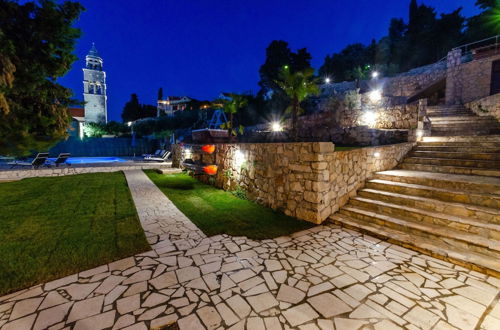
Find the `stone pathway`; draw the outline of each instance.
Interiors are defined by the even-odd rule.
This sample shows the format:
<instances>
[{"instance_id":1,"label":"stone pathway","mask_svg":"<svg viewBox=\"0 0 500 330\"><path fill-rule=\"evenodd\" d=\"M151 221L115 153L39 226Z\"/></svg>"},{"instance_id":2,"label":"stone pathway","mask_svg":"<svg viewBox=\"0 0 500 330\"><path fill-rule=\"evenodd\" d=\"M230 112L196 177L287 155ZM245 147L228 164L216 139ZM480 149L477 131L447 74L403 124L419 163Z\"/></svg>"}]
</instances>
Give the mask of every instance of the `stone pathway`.
<instances>
[{"instance_id":1,"label":"stone pathway","mask_svg":"<svg viewBox=\"0 0 500 330\"><path fill-rule=\"evenodd\" d=\"M181 329L335 329L500 329L500 280L331 224L320 226L285 237L260 241L222 235L207 238L162 194L142 172L134 171L125 173L143 225L154 250L14 293L0 298L0 329L138 329L159 328L176 321Z\"/></svg>"},{"instance_id":2,"label":"stone pathway","mask_svg":"<svg viewBox=\"0 0 500 330\"><path fill-rule=\"evenodd\" d=\"M142 170L133 170L131 171L124 171L130 191L134 201L141 224L144 230L149 243L156 252L160 254L176 250L185 250L198 244L201 239L206 238L202 231L198 228L179 210L147 176Z\"/></svg>"}]
</instances>

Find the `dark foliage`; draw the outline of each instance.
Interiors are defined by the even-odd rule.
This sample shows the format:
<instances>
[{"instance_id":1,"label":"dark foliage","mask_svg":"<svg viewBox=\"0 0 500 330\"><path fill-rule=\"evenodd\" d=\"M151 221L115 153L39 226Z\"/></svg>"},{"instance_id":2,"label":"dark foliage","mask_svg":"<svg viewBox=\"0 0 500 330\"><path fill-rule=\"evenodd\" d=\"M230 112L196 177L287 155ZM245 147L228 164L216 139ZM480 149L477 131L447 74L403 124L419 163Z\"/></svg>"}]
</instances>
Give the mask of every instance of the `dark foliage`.
<instances>
[{"instance_id":1,"label":"dark foliage","mask_svg":"<svg viewBox=\"0 0 500 330\"><path fill-rule=\"evenodd\" d=\"M61 77L70 69L73 62L77 59L73 53L76 40L80 35L80 30L73 27L73 23L84 9L79 3L69 1L57 2L50 0L20 3L9 0L0 0L0 154L15 155L25 155L34 150L45 150L67 136L71 118L67 107L79 103L72 99L72 91L57 83L57 78Z\"/></svg>"}]
</instances>

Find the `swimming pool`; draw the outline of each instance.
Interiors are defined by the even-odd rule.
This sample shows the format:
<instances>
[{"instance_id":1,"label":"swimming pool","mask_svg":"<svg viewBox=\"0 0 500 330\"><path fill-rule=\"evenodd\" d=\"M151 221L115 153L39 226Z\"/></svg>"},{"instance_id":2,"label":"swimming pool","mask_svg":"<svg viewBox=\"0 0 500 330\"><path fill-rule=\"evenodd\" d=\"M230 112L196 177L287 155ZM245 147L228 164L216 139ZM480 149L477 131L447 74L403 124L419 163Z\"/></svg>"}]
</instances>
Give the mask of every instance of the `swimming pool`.
<instances>
[{"instance_id":1,"label":"swimming pool","mask_svg":"<svg viewBox=\"0 0 500 330\"><path fill-rule=\"evenodd\" d=\"M84 164L103 163L127 162L127 160L121 158L115 157L71 157L65 162L68 164ZM49 160L54 161L57 159L55 158L49 158Z\"/></svg>"}]
</instances>

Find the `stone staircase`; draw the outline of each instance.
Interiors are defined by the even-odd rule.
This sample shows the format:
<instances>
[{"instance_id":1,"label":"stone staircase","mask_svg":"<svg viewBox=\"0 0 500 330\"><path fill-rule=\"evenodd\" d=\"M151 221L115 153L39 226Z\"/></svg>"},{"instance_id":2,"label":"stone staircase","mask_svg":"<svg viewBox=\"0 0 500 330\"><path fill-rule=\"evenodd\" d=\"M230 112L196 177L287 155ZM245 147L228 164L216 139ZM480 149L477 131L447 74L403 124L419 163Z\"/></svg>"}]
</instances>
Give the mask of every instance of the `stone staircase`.
<instances>
[{"instance_id":1,"label":"stone staircase","mask_svg":"<svg viewBox=\"0 0 500 330\"><path fill-rule=\"evenodd\" d=\"M424 138L422 142L418 142L415 147L395 170L376 173L355 196L337 213L331 216L331 220L344 226L366 232L389 240L410 248L481 271L500 276L500 135L495 135L498 125L494 119L475 116L462 107L433 107L429 112L432 123L432 136ZM465 122L473 127L478 127L478 134L467 126ZM485 122L485 126L481 127L478 123ZM463 123L461 117L469 118ZM453 118L448 121L441 118Z\"/></svg>"}]
</instances>

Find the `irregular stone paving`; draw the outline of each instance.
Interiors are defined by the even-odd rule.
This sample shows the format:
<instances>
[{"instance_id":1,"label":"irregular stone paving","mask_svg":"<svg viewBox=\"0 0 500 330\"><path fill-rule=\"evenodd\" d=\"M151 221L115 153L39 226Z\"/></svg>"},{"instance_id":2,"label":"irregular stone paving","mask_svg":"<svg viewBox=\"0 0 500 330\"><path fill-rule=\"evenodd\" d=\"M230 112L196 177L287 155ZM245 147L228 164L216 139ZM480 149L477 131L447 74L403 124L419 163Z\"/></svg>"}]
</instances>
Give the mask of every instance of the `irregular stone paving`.
<instances>
[{"instance_id":1,"label":"irregular stone paving","mask_svg":"<svg viewBox=\"0 0 500 330\"><path fill-rule=\"evenodd\" d=\"M179 250L185 250L194 246L202 239L206 237L201 230L196 227L161 191L147 176L142 170L134 170L130 171L124 171L137 211L138 215L147 238L153 249L160 254L178 249Z\"/></svg>"},{"instance_id":2,"label":"irregular stone paving","mask_svg":"<svg viewBox=\"0 0 500 330\"><path fill-rule=\"evenodd\" d=\"M500 329L500 280L331 224L316 227L289 236L260 241L222 235L206 238L165 198L158 202L157 190L150 187L148 178L135 172L127 174L133 197L150 240L154 242L153 250L44 284L35 286L0 298L0 328L5 329L138 329L159 328L175 321L181 329L338 329ZM173 219L166 213L168 209L179 218ZM193 233L181 229L183 222ZM171 227L175 234L165 232Z\"/></svg>"}]
</instances>

